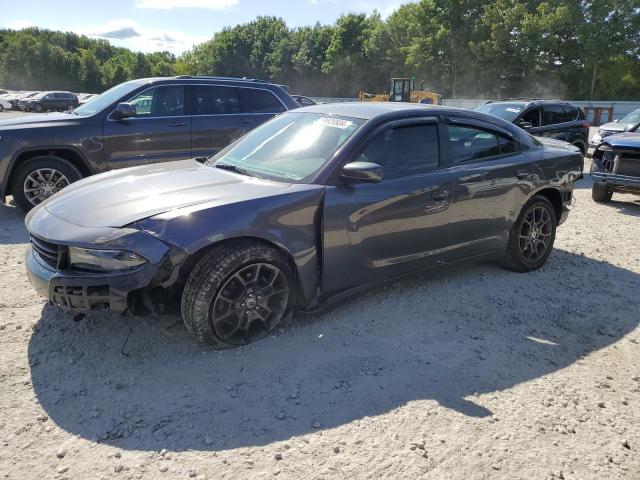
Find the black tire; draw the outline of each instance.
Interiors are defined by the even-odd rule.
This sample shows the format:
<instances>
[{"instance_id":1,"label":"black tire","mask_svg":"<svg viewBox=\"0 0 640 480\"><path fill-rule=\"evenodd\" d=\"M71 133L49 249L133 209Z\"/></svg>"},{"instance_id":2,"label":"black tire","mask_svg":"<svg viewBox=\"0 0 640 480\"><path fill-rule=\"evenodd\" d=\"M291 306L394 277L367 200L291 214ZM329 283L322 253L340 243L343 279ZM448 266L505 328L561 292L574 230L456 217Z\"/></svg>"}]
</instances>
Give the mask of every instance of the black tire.
<instances>
[{"instance_id":1,"label":"black tire","mask_svg":"<svg viewBox=\"0 0 640 480\"><path fill-rule=\"evenodd\" d=\"M0 104L0 112L3 112L4 110L4 108L2 104Z\"/></svg>"},{"instance_id":2,"label":"black tire","mask_svg":"<svg viewBox=\"0 0 640 480\"><path fill-rule=\"evenodd\" d=\"M585 144L581 141L575 141L571 143L573 144L573 145L579 148L583 156L587 155L586 154L587 150L586 144Z\"/></svg>"},{"instance_id":3,"label":"black tire","mask_svg":"<svg viewBox=\"0 0 640 480\"><path fill-rule=\"evenodd\" d=\"M62 174L67 179L56 186L54 193L62 189L69 184L81 179L82 175L78 169L68 161L62 158L54 156L39 156L31 159L18 166L16 171L12 177L10 189L16 204L23 210L27 212L46 198L44 198L34 203L28 198L25 189L25 183L29 175L39 170L53 170Z\"/></svg>"},{"instance_id":4,"label":"black tire","mask_svg":"<svg viewBox=\"0 0 640 480\"><path fill-rule=\"evenodd\" d=\"M526 203L510 232L506 254L501 263L504 268L517 272L526 272L540 268L546 261L552 250L555 239L557 219L554 207L546 197L536 195ZM531 222L533 213L533 224L537 222L536 218L540 218L539 224L534 227Z\"/></svg>"},{"instance_id":5,"label":"black tire","mask_svg":"<svg viewBox=\"0 0 640 480\"><path fill-rule=\"evenodd\" d=\"M611 201L613 192L609 190L606 184L598 183L597 182L592 184L592 198L595 202L602 203L607 203Z\"/></svg>"},{"instance_id":6,"label":"black tire","mask_svg":"<svg viewBox=\"0 0 640 480\"><path fill-rule=\"evenodd\" d=\"M250 343L266 336L287 318L295 301L293 275L289 262L279 251L257 242L249 241L238 241L215 247L198 262L188 277L182 296L181 309L183 320L188 330L201 342L220 348L229 348ZM242 283L236 279L241 276ZM248 272L257 272L250 276ZM286 293L279 292L286 288ZM248 304L253 299L252 307Z\"/></svg>"}]
</instances>

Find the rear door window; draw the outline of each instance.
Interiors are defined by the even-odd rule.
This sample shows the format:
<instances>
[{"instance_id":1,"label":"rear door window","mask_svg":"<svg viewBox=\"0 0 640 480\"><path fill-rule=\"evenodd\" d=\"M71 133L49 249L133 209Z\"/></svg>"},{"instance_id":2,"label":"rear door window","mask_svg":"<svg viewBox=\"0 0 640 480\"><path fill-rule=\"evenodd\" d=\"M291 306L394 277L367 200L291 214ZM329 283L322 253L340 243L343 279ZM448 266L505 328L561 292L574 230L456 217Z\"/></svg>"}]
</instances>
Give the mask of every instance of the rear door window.
<instances>
[{"instance_id":1,"label":"rear door window","mask_svg":"<svg viewBox=\"0 0 640 480\"><path fill-rule=\"evenodd\" d=\"M238 88L242 110L244 113L279 113L285 111L286 109L280 100L271 92L267 90L248 88Z\"/></svg>"},{"instance_id":2,"label":"rear door window","mask_svg":"<svg viewBox=\"0 0 640 480\"><path fill-rule=\"evenodd\" d=\"M543 106L543 124L544 126L557 124L564 123L565 116L563 106L559 105L550 104Z\"/></svg>"},{"instance_id":3,"label":"rear door window","mask_svg":"<svg viewBox=\"0 0 640 480\"><path fill-rule=\"evenodd\" d=\"M579 113L579 112L578 108L571 105L565 105L564 108L564 121L567 122L573 121L577 119L578 119Z\"/></svg>"},{"instance_id":4,"label":"rear door window","mask_svg":"<svg viewBox=\"0 0 640 480\"><path fill-rule=\"evenodd\" d=\"M143 118L163 117L172 116L180 116L184 115L184 87L180 85L175 85L171 86L161 86L152 88L141 93L129 102L136 108L136 117Z\"/></svg>"},{"instance_id":5,"label":"rear door window","mask_svg":"<svg viewBox=\"0 0 640 480\"><path fill-rule=\"evenodd\" d=\"M474 127L457 125L447 125L452 161L456 164L480 160L486 158L496 156L500 154L500 147L497 135L492 132Z\"/></svg>"},{"instance_id":6,"label":"rear door window","mask_svg":"<svg viewBox=\"0 0 640 480\"><path fill-rule=\"evenodd\" d=\"M207 85L195 85L191 87L191 115L198 115L235 114L240 113L240 105L238 96L235 88L231 87Z\"/></svg>"}]
</instances>

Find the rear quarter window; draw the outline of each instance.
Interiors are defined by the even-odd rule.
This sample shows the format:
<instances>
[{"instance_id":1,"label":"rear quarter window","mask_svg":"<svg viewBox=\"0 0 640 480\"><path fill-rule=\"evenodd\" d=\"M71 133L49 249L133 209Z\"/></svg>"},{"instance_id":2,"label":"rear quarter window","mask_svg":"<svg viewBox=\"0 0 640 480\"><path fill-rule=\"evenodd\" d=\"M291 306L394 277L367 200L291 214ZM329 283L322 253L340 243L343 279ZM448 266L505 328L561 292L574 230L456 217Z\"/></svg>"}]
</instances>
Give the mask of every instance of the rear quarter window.
<instances>
[{"instance_id":1,"label":"rear quarter window","mask_svg":"<svg viewBox=\"0 0 640 480\"><path fill-rule=\"evenodd\" d=\"M266 90L242 87L238 89L242 111L248 113L278 113L286 111L286 109L280 100L271 92Z\"/></svg>"}]
</instances>

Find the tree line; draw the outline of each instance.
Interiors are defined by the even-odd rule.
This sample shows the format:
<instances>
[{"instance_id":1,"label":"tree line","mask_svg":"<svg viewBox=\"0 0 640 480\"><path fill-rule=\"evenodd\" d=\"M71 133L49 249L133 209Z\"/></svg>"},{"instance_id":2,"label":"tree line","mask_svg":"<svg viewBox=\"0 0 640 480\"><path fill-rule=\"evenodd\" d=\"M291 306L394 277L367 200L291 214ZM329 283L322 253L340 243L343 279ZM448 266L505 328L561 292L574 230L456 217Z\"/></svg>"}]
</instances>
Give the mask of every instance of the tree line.
<instances>
[{"instance_id":1,"label":"tree line","mask_svg":"<svg viewBox=\"0 0 640 480\"><path fill-rule=\"evenodd\" d=\"M289 28L281 18L265 16L244 24L226 28L178 57L168 52L140 53L113 46L109 42L71 33L31 28L20 30L0 30L0 87L27 89L67 89L73 91L98 92L128 79L152 76L179 75L215 75L259 78L289 85L292 92L318 96L354 96L358 90L380 93L388 91L391 77L415 77L416 85L439 92L448 98L502 98L508 96L552 96L577 100L594 99L640 100L640 7L635 0L422 0L401 6L388 17L354 13L342 15L334 24Z\"/></svg>"}]
</instances>

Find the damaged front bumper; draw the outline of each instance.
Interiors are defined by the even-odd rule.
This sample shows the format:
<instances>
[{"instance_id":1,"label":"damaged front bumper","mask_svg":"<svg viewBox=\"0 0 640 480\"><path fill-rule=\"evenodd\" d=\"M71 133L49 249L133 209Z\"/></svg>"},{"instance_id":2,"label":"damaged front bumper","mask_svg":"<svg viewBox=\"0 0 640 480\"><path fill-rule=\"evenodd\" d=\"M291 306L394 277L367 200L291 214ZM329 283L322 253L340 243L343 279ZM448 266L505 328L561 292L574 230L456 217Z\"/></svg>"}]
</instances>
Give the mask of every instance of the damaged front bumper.
<instances>
[{"instance_id":1,"label":"damaged front bumper","mask_svg":"<svg viewBox=\"0 0 640 480\"><path fill-rule=\"evenodd\" d=\"M608 189L621 193L627 193L640 194L640 177L627 176L603 172L594 169L590 174L595 182L606 184Z\"/></svg>"},{"instance_id":2,"label":"damaged front bumper","mask_svg":"<svg viewBox=\"0 0 640 480\"><path fill-rule=\"evenodd\" d=\"M601 146L595 151L590 173L595 183L604 184L611 191L622 193L627 193L640 194L640 150L618 149L612 148L608 146Z\"/></svg>"},{"instance_id":3,"label":"damaged front bumper","mask_svg":"<svg viewBox=\"0 0 640 480\"><path fill-rule=\"evenodd\" d=\"M37 292L51 303L69 310L81 312L96 311L124 312L130 307L131 293L140 292L156 287L168 287L175 283L180 265L186 256L182 250L167 244L144 232L129 228L90 228L74 225L45 212L43 208L34 215L29 215L26 222L31 236L31 244L27 249L25 263L28 279ZM68 250L70 246L94 249L113 249L133 252L148 260L143 264L132 269L103 272L88 271L75 268L68 262Z\"/></svg>"}]
</instances>

